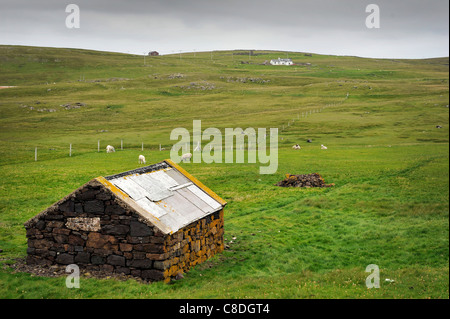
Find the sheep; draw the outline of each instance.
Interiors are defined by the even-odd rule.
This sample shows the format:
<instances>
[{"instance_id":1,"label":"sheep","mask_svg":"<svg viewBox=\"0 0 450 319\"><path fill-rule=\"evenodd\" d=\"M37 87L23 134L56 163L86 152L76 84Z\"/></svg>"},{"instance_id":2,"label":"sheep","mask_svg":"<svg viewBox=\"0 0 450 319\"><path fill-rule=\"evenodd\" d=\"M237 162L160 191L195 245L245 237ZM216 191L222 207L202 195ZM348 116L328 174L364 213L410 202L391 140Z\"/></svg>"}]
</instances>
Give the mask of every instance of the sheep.
<instances>
[{"instance_id":1,"label":"sheep","mask_svg":"<svg viewBox=\"0 0 450 319\"><path fill-rule=\"evenodd\" d=\"M106 147L106 152L109 153L115 152L115 150L113 146L109 145Z\"/></svg>"},{"instance_id":2,"label":"sheep","mask_svg":"<svg viewBox=\"0 0 450 319\"><path fill-rule=\"evenodd\" d=\"M192 154L190 153L186 153L181 156L181 160L184 162L185 160L189 160L189 162L192 156Z\"/></svg>"},{"instance_id":3,"label":"sheep","mask_svg":"<svg viewBox=\"0 0 450 319\"><path fill-rule=\"evenodd\" d=\"M139 155L139 164L146 164L146 160L144 156L143 155Z\"/></svg>"},{"instance_id":4,"label":"sheep","mask_svg":"<svg viewBox=\"0 0 450 319\"><path fill-rule=\"evenodd\" d=\"M321 147L322 150L326 150L328 148L322 144Z\"/></svg>"},{"instance_id":5,"label":"sheep","mask_svg":"<svg viewBox=\"0 0 450 319\"><path fill-rule=\"evenodd\" d=\"M300 144L297 144L292 147L294 150L299 150L302 148L298 145Z\"/></svg>"}]
</instances>

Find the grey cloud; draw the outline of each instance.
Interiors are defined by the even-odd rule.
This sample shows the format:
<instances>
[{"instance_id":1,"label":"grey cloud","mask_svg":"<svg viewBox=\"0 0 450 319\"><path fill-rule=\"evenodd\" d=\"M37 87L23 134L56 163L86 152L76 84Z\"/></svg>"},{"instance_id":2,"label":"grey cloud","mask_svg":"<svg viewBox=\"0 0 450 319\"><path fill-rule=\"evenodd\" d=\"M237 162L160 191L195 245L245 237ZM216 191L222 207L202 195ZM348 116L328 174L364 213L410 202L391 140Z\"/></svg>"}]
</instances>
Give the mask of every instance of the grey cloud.
<instances>
[{"instance_id":1,"label":"grey cloud","mask_svg":"<svg viewBox=\"0 0 450 319\"><path fill-rule=\"evenodd\" d=\"M323 53L387 57L401 52L407 57L441 56L448 55L448 0L368 0L321 0L309 1L287 0L270 1L264 0L155 0L151 1L135 0L122 1L116 0L69 0L79 5L81 12L81 28L77 30L68 30L63 23L67 14L63 11L68 3L59 0L13 1L0 1L0 43L12 44L16 43L37 45L42 44L69 47L73 45L94 49L140 53L144 50L158 48L165 53L181 50L204 50L246 48L309 51L319 50ZM364 24L366 16L365 7L372 2L378 4L381 11L381 29L368 30ZM417 52L417 43L424 43L423 47ZM372 48L370 52L361 45ZM33 41L29 40L33 33Z\"/></svg>"}]
</instances>

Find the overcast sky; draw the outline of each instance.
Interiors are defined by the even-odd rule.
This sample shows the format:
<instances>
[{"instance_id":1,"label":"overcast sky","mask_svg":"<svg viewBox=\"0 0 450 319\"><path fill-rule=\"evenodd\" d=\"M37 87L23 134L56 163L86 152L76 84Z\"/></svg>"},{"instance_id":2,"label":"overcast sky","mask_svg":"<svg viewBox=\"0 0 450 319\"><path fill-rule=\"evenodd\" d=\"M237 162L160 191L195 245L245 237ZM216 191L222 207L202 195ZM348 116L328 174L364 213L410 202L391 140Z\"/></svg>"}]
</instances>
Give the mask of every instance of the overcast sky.
<instances>
[{"instance_id":1,"label":"overcast sky","mask_svg":"<svg viewBox=\"0 0 450 319\"><path fill-rule=\"evenodd\" d=\"M388 58L421 58L449 56L449 0L443 0L261 0L46 0L0 0L0 44L6 44L79 48L140 54L153 50L166 54L182 52L241 49L299 51L327 54ZM80 28L66 28L66 5L77 4L80 9ZM368 4L377 4L380 10L380 28L366 28L366 19L371 13L365 12Z\"/></svg>"}]
</instances>

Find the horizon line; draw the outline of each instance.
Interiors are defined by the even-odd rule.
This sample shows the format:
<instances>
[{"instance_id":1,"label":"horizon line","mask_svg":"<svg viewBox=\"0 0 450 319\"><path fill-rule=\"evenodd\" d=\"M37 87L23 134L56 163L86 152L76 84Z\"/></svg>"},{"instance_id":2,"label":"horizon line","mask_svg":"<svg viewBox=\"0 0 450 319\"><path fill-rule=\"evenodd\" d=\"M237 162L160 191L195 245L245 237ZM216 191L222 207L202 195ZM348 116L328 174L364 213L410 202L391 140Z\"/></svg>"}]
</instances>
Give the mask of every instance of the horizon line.
<instances>
[{"instance_id":1,"label":"horizon line","mask_svg":"<svg viewBox=\"0 0 450 319\"><path fill-rule=\"evenodd\" d=\"M204 50L197 51L195 50L173 50L173 52L167 53L159 53L160 56L165 56L185 54L204 53L234 51L267 51L289 53L297 53L334 56L341 57L351 57L373 59L389 59L412 60L423 60L430 59L449 58L449 55L445 56L434 56L417 58L399 57L388 57L366 56L362 56L347 54L339 54L321 53L306 51L279 50L275 49L242 49L226 49ZM0 47L4 46L27 47L34 48L64 49L79 50L123 54L137 56L143 56L144 54L120 51L113 51L96 49L75 47L55 46L41 46L35 45L13 44L6 44L0 43ZM150 52L158 50L148 50L146 56Z\"/></svg>"}]
</instances>

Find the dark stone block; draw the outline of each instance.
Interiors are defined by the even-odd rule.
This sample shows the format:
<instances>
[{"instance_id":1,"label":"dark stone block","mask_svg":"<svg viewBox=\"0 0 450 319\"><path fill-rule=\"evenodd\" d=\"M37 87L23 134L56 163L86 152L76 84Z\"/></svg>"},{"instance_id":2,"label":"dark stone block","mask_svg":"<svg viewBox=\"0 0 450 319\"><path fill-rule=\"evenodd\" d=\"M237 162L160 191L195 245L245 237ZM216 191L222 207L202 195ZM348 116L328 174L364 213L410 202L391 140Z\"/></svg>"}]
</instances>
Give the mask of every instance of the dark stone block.
<instances>
[{"instance_id":1,"label":"dark stone block","mask_svg":"<svg viewBox=\"0 0 450 319\"><path fill-rule=\"evenodd\" d=\"M62 221L48 221L47 223L47 227L52 228L60 228L64 226L64 222Z\"/></svg>"},{"instance_id":2,"label":"dark stone block","mask_svg":"<svg viewBox=\"0 0 450 319\"><path fill-rule=\"evenodd\" d=\"M98 192L98 190L92 189L88 189L81 193L80 198L82 201L86 201L95 199L96 196Z\"/></svg>"},{"instance_id":3,"label":"dark stone block","mask_svg":"<svg viewBox=\"0 0 450 319\"><path fill-rule=\"evenodd\" d=\"M163 251L163 247L162 245L154 244L148 243L150 244L137 244L134 246L135 250L140 251L151 253L162 253Z\"/></svg>"},{"instance_id":4,"label":"dark stone block","mask_svg":"<svg viewBox=\"0 0 450 319\"><path fill-rule=\"evenodd\" d=\"M100 193L96 195L96 199L104 201L109 200L111 199L111 195L105 192L100 192Z\"/></svg>"},{"instance_id":5,"label":"dark stone block","mask_svg":"<svg viewBox=\"0 0 450 319\"><path fill-rule=\"evenodd\" d=\"M68 236L66 235L55 234L53 237L56 242L62 244L67 243L68 241Z\"/></svg>"},{"instance_id":6,"label":"dark stone block","mask_svg":"<svg viewBox=\"0 0 450 319\"><path fill-rule=\"evenodd\" d=\"M146 253L144 252L133 252L133 258L131 258L136 260L139 259L145 259L146 257Z\"/></svg>"},{"instance_id":7,"label":"dark stone block","mask_svg":"<svg viewBox=\"0 0 450 319\"><path fill-rule=\"evenodd\" d=\"M131 244L138 244L149 243L151 238L150 236L141 237L137 237L127 236L127 242Z\"/></svg>"},{"instance_id":8,"label":"dark stone block","mask_svg":"<svg viewBox=\"0 0 450 319\"><path fill-rule=\"evenodd\" d=\"M39 230L43 230L45 228L46 224L46 222L42 220L40 220L36 223L35 227Z\"/></svg>"},{"instance_id":9,"label":"dark stone block","mask_svg":"<svg viewBox=\"0 0 450 319\"><path fill-rule=\"evenodd\" d=\"M85 242L80 236L70 235L69 234L68 242L69 244L77 246L84 246Z\"/></svg>"},{"instance_id":10,"label":"dark stone block","mask_svg":"<svg viewBox=\"0 0 450 319\"><path fill-rule=\"evenodd\" d=\"M55 261L60 264L64 264L68 265L69 264L73 264L74 262L74 256L66 253L61 253L56 257Z\"/></svg>"},{"instance_id":11,"label":"dark stone block","mask_svg":"<svg viewBox=\"0 0 450 319\"><path fill-rule=\"evenodd\" d=\"M100 256L99 256L96 255L91 257L91 263L95 265L105 264L104 263L104 258Z\"/></svg>"},{"instance_id":12,"label":"dark stone block","mask_svg":"<svg viewBox=\"0 0 450 319\"><path fill-rule=\"evenodd\" d=\"M59 205L59 210L64 213L69 212L74 212L75 210L74 202L69 199L70 200L67 200L63 203Z\"/></svg>"},{"instance_id":13,"label":"dark stone block","mask_svg":"<svg viewBox=\"0 0 450 319\"><path fill-rule=\"evenodd\" d=\"M66 236L70 234L71 232L71 230L64 228L55 228L52 230L53 234L66 235Z\"/></svg>"},{"instance_id":14,"label":"dark stone block","mask_svg":"<svg viewBox=\"0 0 450 319\"><path fill-rule=\"evenodd\" d=\"M130 231L130 227L126 225L107 225L103 227L103 230L105 234L114 235L125 235Z\"/></svg>"},{"instance_id":15,"label":"dark stone block","mask_svg":"<svg viewBox=\"0 0 450 319\"><path fill-rule=\"evenodd\" d=\"M88 264L90 261L90 254L86 252L78 252L74 259L75 263L86 264Z\"/></svg>"},{"instance_id":16,"label":"dark stone block","mask_svg":"<svg viewBox=\"0 0 450 319\"><path fill-rule=\"evenodd\" d=\"M131 221L130 224L130 235L134 237L139 237L152 236L153 234L153 230L149 227L143 223L136 221Z\"/></svg>"},{"instance_id":17,"label":"dark stone block","mask_svg":"<svg viewBox=\"0 0 450 319\"><path fill-rule=\"evenodd\" d=\"M78 213L83 213L83 208L82 203L75 203L75 212Z\"/></svg>"},{"instance_id":18,"label":"dark stone block","mask_svg":"<svg viewBox=\"0 0 450 319\"><path fill-rule=\"evenodd\" d=\"M129 275L131 272L129 268L125 267L117 267L116 270L117 273L121 273L127 275Z\"/></svg>"},{"instance_id":19,"label":"dark stone block","mask_svg":"<svg viewBox=\"0 0 450 319\"><path fill-rule=\"evenodd\" d=\"M153 261L148 259L145 259L141 260L128 260L127 262L127 266L136 268L145 269L151 269L153 264Z\"/></svg>"},{"instance_id":20,"label":"dark stone block","mask_svg":"<svg viewBox=\"0 0 450 319\"><path fill-rule=\"evenodd\" d=\"M38 229L32 228L30 228L26 230L26 237L29 238L36 238L36 235L40 235L41 233Z\"/></svg>"},{"instance_id":21,"label":"dark stone block","mask_svg":"<svg viewBox=\"0 0 450 319\"><path fill-rule=\"evenodd\" d=\"M125 261L126 261L125 257L116 255L111 255L107 257L107 263L111 265L118 266L125 266Z\"/></svg>"},{"instance_id":22,"label":"dark stone block","mask_svg":"<svg viewBox=\"0 0 450 319\"><path fill-rule=\"evenodd\" d=\"M63 220L64 218L64 216L60 214L49 214L43 217L45 218L43 219L48 220Z\"/></svg>"},{"instance_id":23,"label":"dark stone block","mask_svg":"<svg viewBox=\"0 0 450 319\"><path fill-rule=\"evenodd\" d=\"M104 211L104 205L102 201L97 200L93 200L91 201L87 201L85 202L84 211L87 213L103 213Z\"/></svg>"},{"instance_id":24,"label":"dark stone block","mask_svg":"<svg viewBox=\"0 0 450 319\"><path fill-rule=\"evenodd\" d=\"M106 214L115 215L121 215L125 213L125 210L121 207L118 205L108 205L110 206L106 206L105 212Z\"/></svg>"}]
</instances>

